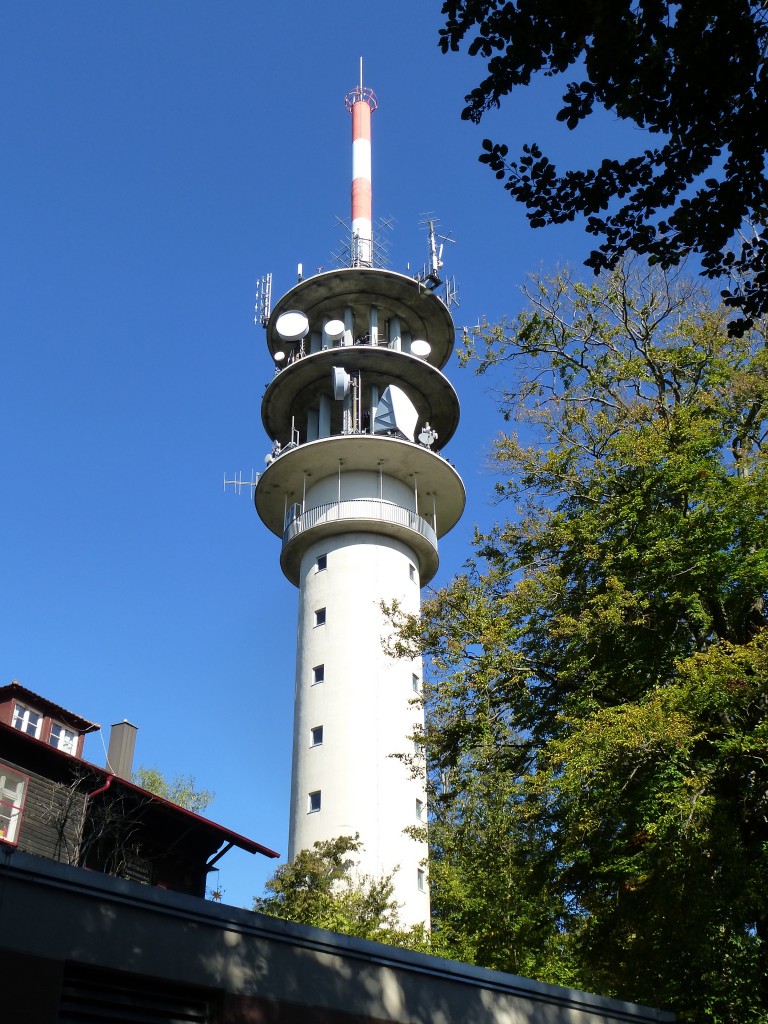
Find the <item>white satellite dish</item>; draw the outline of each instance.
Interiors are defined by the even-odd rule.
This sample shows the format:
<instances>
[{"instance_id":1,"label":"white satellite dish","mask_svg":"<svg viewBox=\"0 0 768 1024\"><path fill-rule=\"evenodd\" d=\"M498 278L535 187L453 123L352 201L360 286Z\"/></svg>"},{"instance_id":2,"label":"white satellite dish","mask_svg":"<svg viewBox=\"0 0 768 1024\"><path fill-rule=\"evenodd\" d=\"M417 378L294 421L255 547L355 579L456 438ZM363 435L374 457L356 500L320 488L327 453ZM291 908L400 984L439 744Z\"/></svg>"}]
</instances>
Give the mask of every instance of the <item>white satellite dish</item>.
<instances>
[{"instance_id":1,"label":"white satellite dish","mask_svg":"<svg viewBox=\"0 0 768 1024\"><path fill-rule=\"evenodd\" d=\"M303 339L307 334L309 330L309 322L304 312L292 310L281 314L276 321L275 329L282 340L289 342L294 342Z\"/></svg>"},{"instance_id":2,"label":"white satellite dish","mask_svg":"<svg viewBox=\"0 0 768 1024\"><path fill-rule=\"evenodd\" d=\"M326 324L324 329L327 336L333 341L338 341L343 337L345 330L344 322L338 319L332 319Z\"/></svg>"},{"instance_id":3,"label":"white satellite dish","mask_svg":"<svg viewBox=\"0 0 768 1024\"><path fill-rule=\"evenodd\" d=\"M427 358L431 352L431 346L426 340L420 339L416 339L411 342L410 353L420 358Z\"/></svg>"},{"instance_id":4,"label":"white satellite dish","mask_svg":"<svg viewBox=\"0 0 768 1024\"><path fill-rule=\"evenodd\" d=\"M413 441L415 429L419 418L417 410L404 391L396 386L390 384L382 394L377 407L374 424L374 434L393 433L398 434L408 440Z\"/></svg>"},{"instance_id":5,"label":"white satellite dish","mask_svg":"<svg viewBox=\"0 0 768 1024\"><path fill-rule=\"evenodd\" d=\"M342 368L332 367L332 377L333 395L335 400L341 400L347 395L350 385L350 375Z\"/></svg>"}]
</instances>

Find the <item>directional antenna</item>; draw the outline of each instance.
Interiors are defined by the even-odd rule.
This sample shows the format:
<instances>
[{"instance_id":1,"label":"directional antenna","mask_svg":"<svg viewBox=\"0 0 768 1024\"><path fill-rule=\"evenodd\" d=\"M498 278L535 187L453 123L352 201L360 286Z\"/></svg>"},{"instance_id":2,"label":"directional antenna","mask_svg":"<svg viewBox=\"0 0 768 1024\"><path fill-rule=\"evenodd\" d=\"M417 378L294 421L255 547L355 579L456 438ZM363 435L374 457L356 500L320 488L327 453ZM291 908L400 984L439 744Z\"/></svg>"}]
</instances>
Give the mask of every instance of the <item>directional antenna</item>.
<instances>
[{"instance_id":1,"label":"directional antenna","mask_svg":"<svg viewBox=\"0 0 768 1024\"><path fill-rule=\"evenodd\" d=\"M420 273L415 276L432 291L436 291L443 283L443 278L441 272L444 265L443 258L444 245L447 241L455 245L455 240L448 234L440 234L436 231L440 221L431 213L425 213L419 222L420 226L428 230L428 261L424 265ZM458 288L454 278L445 282L444 294L440 297L448 308L453 304L458 305Z\"/></svg>"},{"instance_id":2,"label":"directional antenna","mask_svg":"<svg viewBox=\"0 0 768 1024\"><path fill-rule=\"evenodd\" d=\"M433 429L427 420L424 425L418 436L419 442L425 447L431 448L437 439L438 435L437 431Z\"/></svg>"},{"instance_id":3,"label":"directional antenna","mask_svg":"<svg viewBox=\"0 0 768 1024\"><path fill-rule=\"evenodd\" d=\"M343 338L345 331L345 326L343 321L338 319L331 319L326 324L324 330L329 339L333 342L338 342Z\"/></svg>"},{"instance_id":4,"label":"directional antenna","mask_svg":"<svg viewBox=\"0 0 768 1024\"><path fill-rule=\"evenodd\" d=\"M459 293L458 285L454 276L445 280L444 295L443 301L449 310L453 305L460 306Z\"/></svg>"},{"instance_id":5,"label":"directional antenna","mask_svg":"<svg viewBox=\"0 0 768 1024\"><path fill-rule=\"evenodd\" d=\"M337 367L332 367L332 384L334 400L339 401L345 398L349 391L351 378L345 369Z\"/></svg>"},{"instance_id":6,"label":"directional antenna","mask_svg":"<svg viewBox=\"0 0 768 1024\"><path fill-rule=\"evenodd\" d=\"M253 499L254 493L259 480L259 474L255 474L252 468L250 480L244 480L243 475L241 470L234 478L228 480L225 472L224 477L224 492L226 493L228 486L232 486L236 494L240 495L244 486L250 488L251 499Z\"/></svg>"},{"instance_id":7,"label":"directional antenna","mask_svg":"<svg viewBox=\"0 0 768 1024\"><path fill-rule=\"evenodd\" d=\"M408 440L413 441L416 426L418 422L418 412L411 401L403 390L394 385L389 385L385 389L379 401L375 415L374 434L389 434L398 435Z\"/></svg>"},{"instance_id":8,"label":"directional antenna","mask_svg":"<svg viewBox=\"0 0 768 1024\"><path fill-rule=\"evenodd\" d=\"M303 312L296 310L290 310L283 313L279 316L275 325L276 332L283 341L292 342L300 341L305 338L309 330L309 322L307 317Z\"/></svg>"}]
</instances>

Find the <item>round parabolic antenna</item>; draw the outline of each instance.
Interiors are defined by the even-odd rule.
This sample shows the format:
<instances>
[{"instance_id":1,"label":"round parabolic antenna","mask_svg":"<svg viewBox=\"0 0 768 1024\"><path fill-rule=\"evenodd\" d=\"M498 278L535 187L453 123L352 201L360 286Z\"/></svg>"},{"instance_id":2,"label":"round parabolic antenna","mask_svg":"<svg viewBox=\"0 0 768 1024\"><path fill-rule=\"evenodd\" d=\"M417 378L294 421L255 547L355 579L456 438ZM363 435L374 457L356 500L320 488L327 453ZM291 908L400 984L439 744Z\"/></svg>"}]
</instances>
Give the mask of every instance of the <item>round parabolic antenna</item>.
<instances>
[{"instance_id":1,"label":"round parabolic antenna","mask_svg":"<svg viewBox=\"0 0 768 1024\"><path fill-rule=\"evenodd\" d=\"M338 401L343 399L349 391L350 381L350 375L342 368L332 367L332 383L334 399Z\"/></svg>"},{"instance_id":2,"label":"round parabolic antenna","mask_svg":"<svg viewBox=\"0 0 768 1024\"><path fill-rule=\"evenodd\" d=\"M431 346L426 340L420 339L414 339L411 343L410 350L412 354L420 358L424 358L428 357L431 351Z\"/></svg>"},{"instance_id":3,"label":"round parabolic antenna","mask_svg":"<svg viewBox=\"0 0 768 1024\"><path fill-rule=\"evenodd\" d=\"M325 332L330 339L334 341L341 339L344 335L345 327L343 321L336 319L328 321L328 322L325 326Z\"/></svg>"},{"instance_id":4,"label":"round parabolic antenna","mask_svg":"<svg viewBox=\"0 0 768 1024\"><path fill-rule=\"evenodd\" d=\"M309 322L307 317L303 312L292 310L283 313L278 317L275 328L280 338L286 341L298 341L304 338L307 334L309 330Z\"/></svg>"}]
</instances>

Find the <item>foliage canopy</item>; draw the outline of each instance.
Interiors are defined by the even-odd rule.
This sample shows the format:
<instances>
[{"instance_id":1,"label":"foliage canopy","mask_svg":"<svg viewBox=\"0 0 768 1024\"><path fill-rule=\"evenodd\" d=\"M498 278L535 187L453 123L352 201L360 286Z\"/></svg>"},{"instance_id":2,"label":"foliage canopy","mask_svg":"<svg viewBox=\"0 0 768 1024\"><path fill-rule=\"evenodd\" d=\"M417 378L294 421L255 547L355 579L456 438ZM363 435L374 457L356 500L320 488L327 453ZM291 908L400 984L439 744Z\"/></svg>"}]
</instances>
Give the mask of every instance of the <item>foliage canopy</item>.
<instances>
[{"instance_id":1,"label":"foliage canopy","mask_svg":"<svg viewBox=\"0 0 768 1024\"><path fill-rule=\"evenodd\" d=\"M765 69L768 17L763 0L561 0L445 0L442 9L447 19L439 41L444 52L466 44L469 54L485 60L488 74L467 96L462 117L477 122L516 87L530 84L535 75L571 75L556 118L573 130L599 106L647 131L658 141L625 160L606 158L592 168L560 171L535 143L526 145L517 160L508 160L508 146L485 139L481 159L492 168L511 196L526 204L531 226L562 223L584 215L588 232L602 240L586 262L596 270L615 268L622 255L632 251L668 267L697 252L708 277L733 279L726 301L742 310L743 318L731 324L734 330L768 313L768 244L764 237L768 190L765 167L768 144L768 77Z\"/></svg>"},{"instance_id":2,"label":"foliage canopy","mask_svg":"<svg viewBox=\"0 0 768 1024\"><path fill-rule=\"evenodd\" d=\"M376 880L355 871L355 855L361 847L358 837L341 836L333 839L315 842L312 848L301 850L291 862L279 866L265 885L266 894L254 899L253 910L264 914L345 934L420 949L426 948L429 939L423 929L403 930L398 919L398 906L393 898L392 875Z\"/></svg>"},{"instance_id":3,"label":"foliage canopy","mask_svg":"<svg viewBox=\"0 0 768 1024\"><path fill-rule=\"evenodd\" d=\"M694 286L651 269L620 266L588 287L562 273L527 288L529 307L514 324L489 329L463 353L485 373L500 365L509 373L501 409L518 431L500 435L495 444L499 500L514 506L509 519L476 540L476 557L465 572L423 606L421 620L402 620L400 650L430 656L435 672L424 690L427 714L424 741L432 768L431 877L434 934L455 954L493 966L677 1011L683 1021L765 1021L768 1007L768 640L765 602L768 591L768 359L761 329L731 337L725 311L712 309Z\"/></svg>"},{"instance_id":4,"label":"foliage canopy","mask_svg":"<svg viewBox=\"0 0 768 1024\"><path fill-rule=\"evenodd\" d=\"M171 778L166 777L157 767L139 766L132 775L132 782L151 793L196 813L203 813L215 798L215 793L207 790L200 790L196 788L196 779L191 775L177 775Z\"/></svg>"}]
</instances>

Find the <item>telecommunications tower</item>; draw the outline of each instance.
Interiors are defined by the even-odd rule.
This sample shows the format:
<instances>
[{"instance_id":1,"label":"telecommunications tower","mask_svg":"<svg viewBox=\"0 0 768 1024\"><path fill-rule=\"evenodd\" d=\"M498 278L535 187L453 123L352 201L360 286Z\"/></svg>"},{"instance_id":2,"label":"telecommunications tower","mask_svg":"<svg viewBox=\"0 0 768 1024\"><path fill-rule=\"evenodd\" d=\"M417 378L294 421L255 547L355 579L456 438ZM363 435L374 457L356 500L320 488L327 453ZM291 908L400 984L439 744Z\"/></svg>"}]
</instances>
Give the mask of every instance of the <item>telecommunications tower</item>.
<instances>
[{"instance_id":1,"label":"telecommunications tower","mask_svg":"<svg viewBox=\"0 0 768 1024\"><path fill-rule=\"evenodd\" d=\"M255 489L255 505L262 520L282 541L280 564L285 575L299 590L289 849L289 859L318 840L360 834L359 872L378 878L395 870L395 894L405 924L430 921L425 843L412 839L405 830L426 820L425 770L412 736L423 716L418 703L422 669L420 660L392 659L383 646L392 628L381 604L396 601L405 612L418 613L421 589L434 577L438 564L438 539L457 523L466 498L461 477L439 452L458 427L459 405L455 390L442 371L454 348L454 326L435 273L413 277L378 268L372 223L370 118L378 103L373 92L364 85L360 83L344 100L352 117L353 153L352 215L347 267L303 277L265 314L266 342L276 370L262 400L262 420L273 446Z\"/></svg>"}]
</instances>

